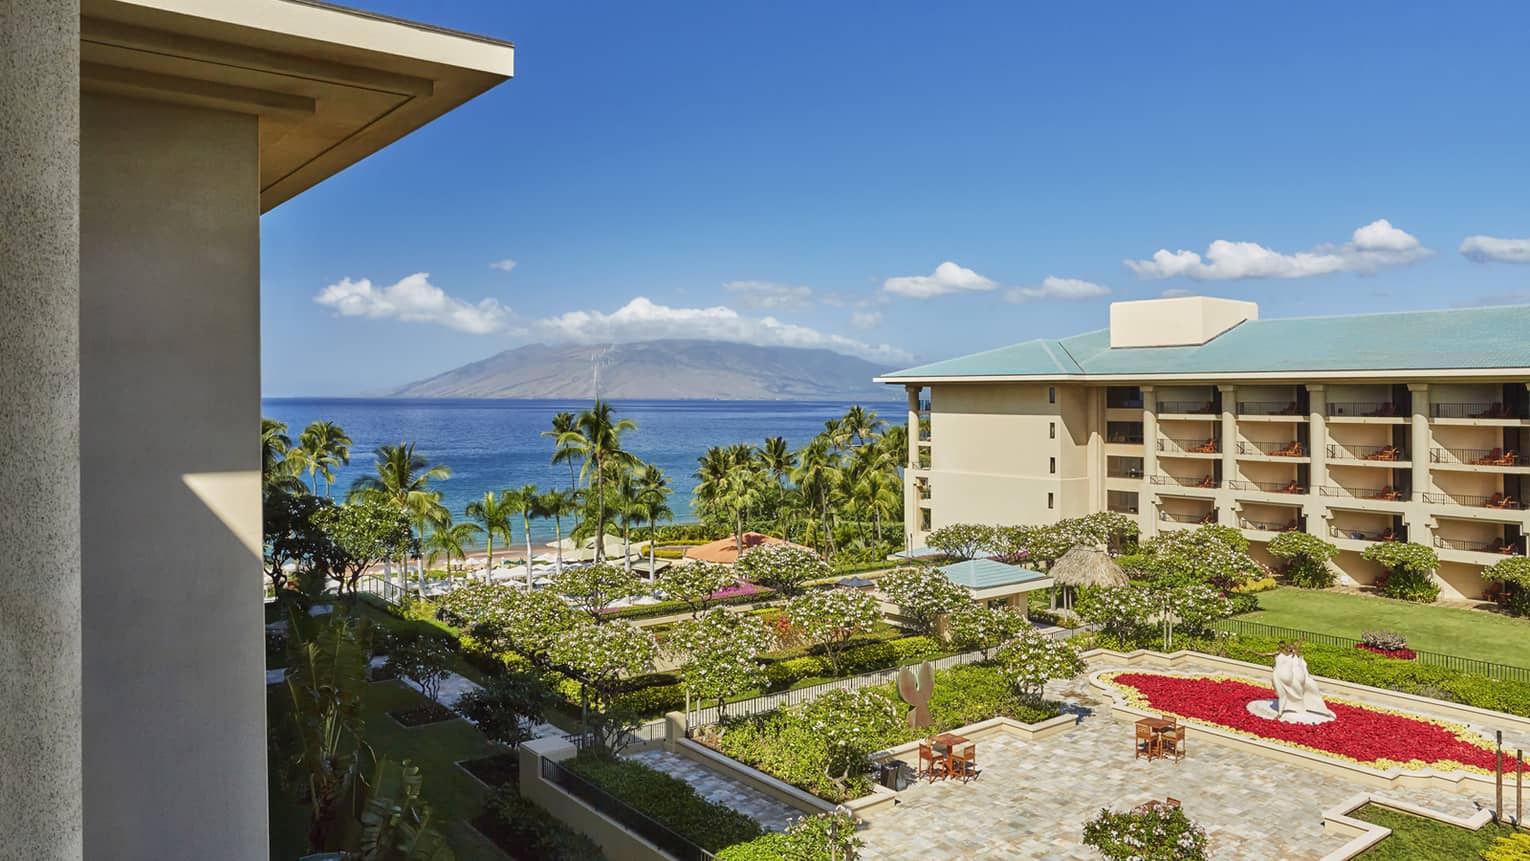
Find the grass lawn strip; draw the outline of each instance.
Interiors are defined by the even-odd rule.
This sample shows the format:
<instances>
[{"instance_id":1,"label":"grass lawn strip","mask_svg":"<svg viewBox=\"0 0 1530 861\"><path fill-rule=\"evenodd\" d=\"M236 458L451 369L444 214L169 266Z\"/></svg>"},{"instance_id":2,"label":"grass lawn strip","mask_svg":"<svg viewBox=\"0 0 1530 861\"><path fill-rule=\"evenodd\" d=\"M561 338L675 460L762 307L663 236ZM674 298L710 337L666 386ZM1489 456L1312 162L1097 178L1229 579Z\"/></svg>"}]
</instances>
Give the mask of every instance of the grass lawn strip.
<instances>
[{"instance_id":1,"label":"grass lawn strip","mask_svg":"<svg viewBox=\"0 0 1530 861\"><path fill-rule=\"evenodd\" d=\"M1368 804L1349 814L1354 818L1391 829L1393 833L1371 849L1357 856L1358 861L1454 861L1478 861L1480 851L1490 846L1497 838L1512 833L1512 826L1489 823L1476 831L1373 804Z\"/></svg>"},{"instance_id":2,"label":"grass lawn strip","mask_svg":"<svg viewBox=\"0 0 1530 861\"><path fill-rule=\"evenodd\" d=\"M1258 594L1261 610L1237 618L1247 621L1359 639L1365 630L1386 629L1404 633L1410 648L1530 668L1530 619L1520 619L1480 610L1415 604L1375 596L1283 587Z\"/></svg>"}]
</instances>

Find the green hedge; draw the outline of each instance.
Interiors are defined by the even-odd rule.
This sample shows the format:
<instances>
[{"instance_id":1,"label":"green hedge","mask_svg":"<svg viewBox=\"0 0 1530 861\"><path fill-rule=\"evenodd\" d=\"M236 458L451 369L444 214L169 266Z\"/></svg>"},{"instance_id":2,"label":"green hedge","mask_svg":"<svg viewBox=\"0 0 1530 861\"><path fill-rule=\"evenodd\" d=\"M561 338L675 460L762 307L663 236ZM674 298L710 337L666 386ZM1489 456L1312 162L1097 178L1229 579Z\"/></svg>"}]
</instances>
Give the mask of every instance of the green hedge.
<instances>
[{"instance_id":1,"label":"green hedge","mask_svg":"<svg viewBox=\"0 0 1530 861\"><path fill-rule=\"evenodd\" d=\"M1530 717L1530 683L1510 681L1462 672L1439 666L1391 658L1358 649L1323 645L1305 644L1302 651L1310 670L1316 675L1459 703L1489 710ZM1280 641L1273 638L1240 637L1225 640L1216 650L1228 657L1271 666L1274 660L1263 655L1275 651Z\"/></svg>"},{"instance_id":2,"label":"green hedge","mask_svg":"<svg viewBox=\"0 0 1530 861\"><path fill-rule=\"evenodd\" d=\"M769 832L752 841L727 847L716 854L717 861L779 861L788 857L787 850L791 847L785 835L774 832Z\"/></svg>"},{"instance_id":3,"label":"green hedge","mask_svg":"<svg viewBox=\"0 0 1530 861\"><path fill-rule=\"evenodd\" d=\"M605 858L599 846L583 834L574 831L539 805L521 796L510 787L496 793L490 800L486 814L490 821L480 824L476 819L474 824L489 832L501 843L506 845L512 857L525 861L598 861Z\"/></svg>"},{"instance_id":4,"label":"green hedge","mask_svg":"<svg viewBox=\"0 0 1530 861\"><path fill-rule=\"evenodd\" d=\"M690 612L693 608L685 602L667 601L654 604L629 607L610 613L604 614L602 618L609 619L623 619L630 620ZM766 589L764 591L749 595L741 595L710 603L708 608L718 606L748 604L777 598L772 590Z\"/></svg>"},{"instance_id":5,"label":"green hedge","mask_svg":"<svg viewBox=\"0 0 1530 861\"><path fill-rule=\"evenodd\" d=\"M583 755L562 763L566 768L707 850L714 852L728 846L753 840L761 835L761 827L752 819L726 806L707 801L698 795L689 783L634 761Z\"/></svg>"}]
</instances>

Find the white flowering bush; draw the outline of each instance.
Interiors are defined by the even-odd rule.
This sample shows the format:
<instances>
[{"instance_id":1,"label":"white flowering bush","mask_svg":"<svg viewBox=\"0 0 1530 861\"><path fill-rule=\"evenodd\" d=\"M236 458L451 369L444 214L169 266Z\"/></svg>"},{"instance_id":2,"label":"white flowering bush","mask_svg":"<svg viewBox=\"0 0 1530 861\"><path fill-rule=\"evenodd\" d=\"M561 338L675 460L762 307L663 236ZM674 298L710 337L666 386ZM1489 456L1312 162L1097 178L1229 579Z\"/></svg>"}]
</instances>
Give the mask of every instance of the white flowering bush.
<instances>
[{"instance_id":1,"label":"white flowering bush","mask_svg":"<svg viewBox=\"0 0 1530 861\"><path fill-rule=\"evenodd\" d=\"M700 617L679 624L666 644L667 649L681 658L680 667L688 695L698 701L717 700L720 711L728 698L750 689L764 686L767 677L757 657L772 646L773 635L757 617L715 609Z\"/></svg>"},{"instance_id":2,"label":"white flowering bush","mask_svg":"<svg viewBox=\"0 0 1530 861\"><path fill-rule=\"evenodd\" d=\"M1147 806L1128 812L1120 812L1104 809L1084 826L1083 843L1099 851L1107 861L1207 861L1207 834L1178 808Z\"/></svg>"},{"instance_id":3,"label":"white flowering bush","mask_svg":"<svg viewBox=\"0 0 1530 861\"><path fill-rule=\"evenodd\" d=\"M553 577L550 591L566 597L574 607L586 613L596 622L603 621L610 606L618 600L640 594L643 586L636 576L619 566L608 563L598 563L593 565L566 569Z\"/></svg>"},{"instance_id":4,"label":"white flowering bush","mask_svg":"<svg viewBox=\"0 0 1530 861\"><path fill-rule=\"evenodd\" d=\"M1007 608L994 608L972 602L955 610L948 618L948 637L954 647L963 651L980 651L984 660L988 659L990 651L1012 638L1029 624L1018 611Z\"/></svg>"},{"instance_id":5,"label":"white flowering bush","mask_svg":"<svg viewBox=\"0 0 1530 861\"><path fill-rule=\"evenodd\" d=\"M1085 665L1078 648L1068 641L1049 638L1033 627L1027 626L997 650L995 657L1019 696L1027 702L1038 704L1042 701L1046 682L1057 679L1072 679L1085 671Z\"/></svg>"},{"instance_id":6,"label":"white flowering bush","mask_svg":"<svg viewBox=\"0 0 1530 861\"><path fill-rule=\"evenodd\" d=\"M656 583L657 589L667 600L684 602L690 606L693 618L701 615L712 595L736 584L738 576L731 567L710 563L695 563L673 566L658 576Z\"/></svg>"},{"instance_id":7,"label":"white flowering bush","mask_svg":"<svg viewBox=\"0 0 1530 861\"><path fill-rule=\"evenodd\" d=\"M624 678L642 673L651 668L657 655L657 645L652 636L632 624L618 621L603 625L578 625L564 633L552 647L550 658L566 672L598 693L603 699L608 697L617 682Z\"/></svg>"},{"instance_id":8,"label":"white flowering bush","mask_svg":"<svg viewBox=\"0 0 1530 861\"><path fill-rule=\"evenodd\" d=\"M1113 645L1128 649L1134 648L1150 628L1150 620L1157 608L1145 589L1135 586L1084 588L1081 592L1075 609L1082 620L1099 626L1102 635L1114 641Z\"/></svg>"},{"instance_id":9,"label":"white flowering bush","mask_svg":"<svg viewBox=\"0 0 1530 861\"><path fill-rule=\"evenodd\" d=\"M801 630L809 641L822 646L835 674L839 673L839 655L845 643L856 634L872 630L879 617L877 602L870 594L851 589L832 589L811 592L792 599L787 604L787 614L792 624Z\"/></svg>"},{"instance_id":10,"label":"white flowering bush","mask_svg":"<svg viewBox=\"0 0 1530 861\"><path fill-rule=\"evenodd\" d=\"M936 529L928 535L926 542L929 546L957 560L968 560L993 551L996 540L996 527L979 524L953 524Z\"/></svg>"},{"instance_id":11,"label":"white flowering bush","mask_svg":"<svg viewBox=\"0 0 1530 861\"><path fill-rule=\"evenodd\" d=\"M439 609L444 619L467 631L494 653L512 651L525 657L534 664L546 668L550 664L549 653L565 632L590 623L558 596L549 591L527 591L495 583L476 583L453 590L440 600Z\"/></svg>"},{"instance_id":12,"label":"white flowering bush","mask_svg":"<svg viewBox=\"0 0 1530 861\"><path fill-rule=\"evenodd\" d=\"M903 615L913 622L919 633L929 634L934 632L939 616L973 605L970 594L965 588L952 582L936 568L896 568L877 579L877 590L900 607Z\"/></svg>"},{"instance_id":13,"label":"white flowering bush","mask_svg":"<svg viewBox=\"0 0 1530 861\"><path fill-rule=\"evenodd\" d=\"M1212 584L1224 590L1263 576L1263 571L1247 552L1248 542L1235 528L1207 525L1193 530L1175 530L1161 533L1140 545L1140 558L1143 574L1159 585Z\"/></svg>"},{"instance_id":14,"label":"white flowering bush","mask_svg":"<svg viewBox=\"0 0 1530 861\"><path fill-rule=\"evenodd\" d=\"M800 593L805 582L829 577L833 570L817 553L807 548L787 543L772 543L751 548L740 557L735 567L738 574L751 582L789 596Z\"/></svg>"}]
</instances>

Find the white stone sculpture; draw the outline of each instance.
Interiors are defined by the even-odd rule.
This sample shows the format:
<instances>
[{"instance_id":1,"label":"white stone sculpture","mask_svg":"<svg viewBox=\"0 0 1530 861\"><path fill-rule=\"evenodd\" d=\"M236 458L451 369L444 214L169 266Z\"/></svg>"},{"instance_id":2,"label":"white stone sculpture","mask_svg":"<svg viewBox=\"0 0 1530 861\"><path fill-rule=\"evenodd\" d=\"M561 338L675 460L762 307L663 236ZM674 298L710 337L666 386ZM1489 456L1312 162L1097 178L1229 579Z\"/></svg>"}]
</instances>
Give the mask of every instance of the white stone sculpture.
<instances>
[{"instance_id":1,"label":"white stone sculpture","mask_svg":"<svg viewBox=\"0 0 1530 861\"><path fill-rule=\"evenodd\" d=\"M1289 723L1310 724L1324 723L1335 719L1335 714L1326 706L1321 692L1309 674L1307 666L1296 645L1287 643L1276 654L1272 679L1277 698L1273 701L1258 701L1249 704L1249 710L1256 715Z\"/></svg>"}]
</instances>

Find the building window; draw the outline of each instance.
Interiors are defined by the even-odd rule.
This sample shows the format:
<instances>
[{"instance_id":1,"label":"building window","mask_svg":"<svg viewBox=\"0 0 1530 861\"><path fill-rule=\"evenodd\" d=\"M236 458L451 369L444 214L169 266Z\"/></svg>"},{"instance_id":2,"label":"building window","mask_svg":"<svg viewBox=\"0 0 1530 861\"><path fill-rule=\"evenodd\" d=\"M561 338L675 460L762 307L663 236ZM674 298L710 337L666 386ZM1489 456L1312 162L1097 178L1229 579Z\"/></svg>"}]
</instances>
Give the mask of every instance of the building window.
<instances>
[{"instance_id":1,"label":"building window","mask_svg":"<svg viewBox=\"0 0 1530 861\"><path fill-rule=\"evenodd\" d=\"M1143 422L1108 422L1106 430L1106 441L1110 443L1125 444L1139 444L1143 442Z\"/></svg>"},{"instance_id":2,"label":"building window","mask_svg":"<svg viewBox=\"0 0 1530 861\"><path fill-rule=\"evenodd\" d=\"M1056 422L1049 422L1049 439L1056 439Z\"/></svg>"},{"instance_id":3,"label":"building window","mask_svg":"<svg viewBox=\"0 0 1530 861\"><path fill-rule=\"evenodd\" d=\"M1050 492L1047 495L1047 508L1050 510L1055 508L1055 494Z\"/></svg>"},{"instance_id":4,"label":"building window","mask_svg":"<svg viewBox=\"0 0 1530 861\"><path fill-rule=\"evenodd\" d=\"M1054 404L1056 403L1056 387L1049 387L1048 391L1049 403Z\"/></svg>"},{"instance_id":5,"label":"building window","mask_svg":"<svg viewBox=\"0 0 1530 861\"><path fill-rule=\"evenodd\" d=\"M1056 474L1056 458L1052 456L1049 460L1049 474Z\"/></svg>"},{"instance_id":6,"label":"building window","mask_svg":"<svg viewBox=\"0 0 1530 861\"><path fill-rule=\"evenodd\" d=\"M1107 388L1106 400L1108 408L1123 409L1143 408L1144 402L1140 388L1133 386L1112 386Z\"/></svg>"},{"instance_id":7,"label":"building window","mask_svg":"<svg viewBox=\"0 0 1530 861\"><path fill-rule=\"evenodd\" d=\"M1138 505L1138 494L1133 492L1115 491L1108 491L1107 496L1107 510L1125 514L1137 514L1139 510Z\"/></svg>"}]
</instances>

